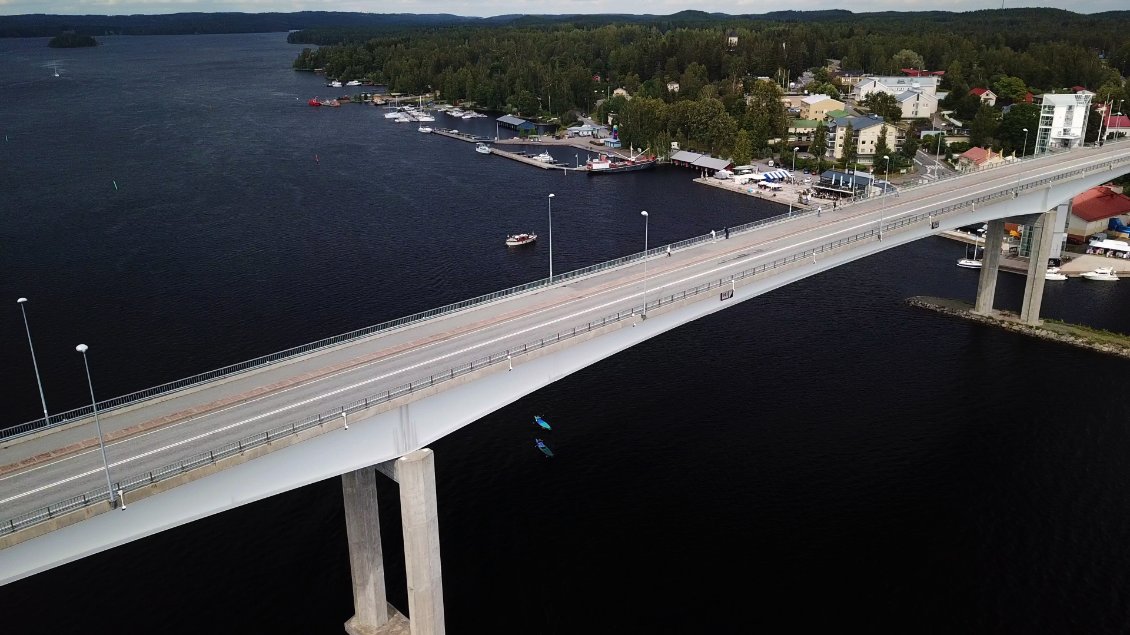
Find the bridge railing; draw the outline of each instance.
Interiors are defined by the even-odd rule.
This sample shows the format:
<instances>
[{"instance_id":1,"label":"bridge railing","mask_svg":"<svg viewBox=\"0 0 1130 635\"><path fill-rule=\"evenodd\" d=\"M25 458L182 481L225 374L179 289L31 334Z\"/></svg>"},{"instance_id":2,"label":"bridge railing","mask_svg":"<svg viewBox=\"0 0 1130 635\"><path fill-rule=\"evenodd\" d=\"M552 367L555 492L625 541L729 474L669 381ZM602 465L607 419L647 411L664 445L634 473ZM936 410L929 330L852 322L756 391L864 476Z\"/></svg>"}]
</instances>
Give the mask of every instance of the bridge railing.
<instances>
[{"instance_id":1,"label":"bridge railing","mask_svg":"<svg viewBox=\"0 0 1130 635\"><path fill-rule=\"evenodd\" d=\"M874 240L881 232L934 220L939 214L936 210L884 222L882 226L863 231L746 268L732 275L705 282L590 321L583 325L511 347L402 385L260 433L198 453L185 459L154 470L133 474L114 483L114 495L128 501L128 494L142 488L208 465L288 436L341 420L347 423L349 415L359 412L498 364L507 363L515 357L574 338L670 304L734 285L739 281L758 276L785 267L789 267L862 241ZM80 495L0 522L0 535L9 534L87 506L108 501L112 498L107 490L94 489ZM665 247L647 251L649 257L656 257L665 252ZM995 193L992 197L1011 196L1011 190ZM949 206L948 211L954 211L970 205ZM782 222L779 217L769 221Z\"/></svg>"},{"instance_id":2,"label":"bridge railing","mask_svg":"<svg viewBox=\"0 0 1130 635\"><path fill-rule=\"evenodd\" d=\"M476 297L313 342L107 400L98 403L98 411L106 411L215 380L230 377L376 334L496 301L563 282L579 279L612 269L636 263L666 251L667 243L646 251L626 256ZM13 438L90 416L93 411L92 406L84 406L0 430L0 440ZM1010 187L976 199L975 204L997 198L1002 194L1018 195L1020 191L1106 168L1106 162ZM789 213L736 226L730 229L733 234L762 229L820 213L810 210ZM716 235L703 235L670 244L672 250L679 250L718 240ZM1109 161L1110 166L1130 161L1130 156ZM957 174L954 178L973 176L986 170ZM899 195L897 190L874 198ZM1048 156L1043 154L1022 159L1031 160ZM927 185L922 184L903 188L904 191ZM936 211L942 213L956 206L949 206Z\"/></svg>"}]
</instances>

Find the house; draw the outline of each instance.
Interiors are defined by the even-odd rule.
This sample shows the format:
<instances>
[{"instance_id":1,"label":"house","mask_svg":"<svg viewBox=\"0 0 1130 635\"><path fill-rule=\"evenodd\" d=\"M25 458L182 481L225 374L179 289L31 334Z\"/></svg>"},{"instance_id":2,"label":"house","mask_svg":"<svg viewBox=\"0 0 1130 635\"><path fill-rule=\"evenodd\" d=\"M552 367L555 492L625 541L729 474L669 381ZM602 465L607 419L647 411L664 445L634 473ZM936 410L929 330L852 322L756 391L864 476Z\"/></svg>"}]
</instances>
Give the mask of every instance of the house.
<instances>
[{"instance_id":1,"label":"house","mask_svg":"<svg viewBox=\"0 0 1130 635\"><path fill-rule=\"evenodd\" d=\"M837 198L848 197L867 194L872 186L873 178L863 173L835 170L827 170L820 175L820 180L812 187Z\"/></svg>"},{"instance_id":2,"label":"house","mask_svg":"<svg viewBox=\"0 0 1130 635\"><path fill-rule=\"evenodd\" d=\"M692 168L704 172L708 175L713 175L720 170L728 170L733 167L733 163L729 160L712 157L708 155L682 150L671 155L670 160L673 165Z\"/></svg>"},{"instance_id":3,"label":"house","mask_svg":"<svg viewBox=\"0 0 1130 635\"><path fill-rule=\"evenodd\" d=\"M727 33L727 46L732 49L738 45L738 39L737 32L731 29Z\"/></svg>"},{"instance_id":4,"label":"house","mask_svg":"<svg viewBox=\"0 0 1130 635\"><path fill-rule=\"evenodd\" d=\"M679 92L680 86L679 82L672 81L667 83L667 90L670 92L675 93Z\"/></svg>"},{"instance_id":5,"label":"house","mask_svg":"<svg viewBox=\"0 0 1130 635\"><path fill-rule=\"evenodd\" d=\"M822 120L832 111L844 109L844 103L836 100L825 94L816 94L801 98L799 108L800 110L799 115L801 119L812 120Z\"/></svg>"},{"instance_id":6,"label":"house","mask_svg":"<svg viewBox=\"0 0 1130 635\"><path fill-rule=\"evenodd\" d=\"M815 132L820 122L814 119L795 119L791 121L788 129L788 133L790 141L796 141L808 143L812 141Z\"/></svg>"},{"instance_id":7,"label":"house","mask_svg":"<svg viewBox=\"0 0 1130 635\"><path fill-rule=\"evenodd\" d=\"M1088 238L1096 233L1105 232L1109 225L1109 219L1118 217L1124 223L1130 215L1130 197L1114 191L1110 186L1099 186L1090 189L1073 198L1070 203L1067 227L1067 242L1077 244L1084 244Z\"/></svg>"},{"instance_id":8,"label":"house","mask_svg":"<svg viewBox=\"0 0 1130 635\"><path fill-rule=\"evenodd\" d=\"M959 171L972 171L996 166L1004 163L1005 161L1002 153L993 153L991 149L986 149L978 147L973 147L968 150L957 157L957 166Z\"/></svg>"},{"instance_id":9,"label":"house","mask_svg":"<svg viewBox=\"0 0 1130 635\"><path fill-rule=\"evenodd\" d=\"M969 94L977 96L980 99L981 103L991 106L995 106L997 97L992 91L986 88L978 88L970 89Z\"/></svg>"},{"instance_id":10,"label":"house","mask_svg":"<svg viewBox=\"0 0 1130 635\"><path fill-rule=\"evenodd\" d=\"M865 73L861 70L842 70L834 73L835 80L841 85L850 90L866 78Z\"/></svg>"},{"instance_id":11,"label":"house","mask_svg":"<svg viewBox=\"0 0 1130 635\"><path fill-rule=\"evenodd\" d=\"M601 131L606 129L599 126L588 124L584 124L582 125L568 128L566 132L568 137L599 137Z\"/></svg>"},{"instance_id":12,"label":"house","mask_svg":"<svg viewBox=\"0 0 1130 635\"><path fill-rule=\"evenodd\" d=\"M875 159L875 151L880 133L886 127L886 145L893 153L897 142L897 131L895 126L887 124L882 118L876 115L866 117L856 116L847 116L834 119L829 123L828 149L826 154L830 158L836 160L842 159L844 155L844 132L848 124L851 124L855 141L857 162L864 163L873 163Z\"/></svg>"},{"instance_id":13,"label":"house","mask_svg":"<svg viewBox=\"0 0 1130 635\"><path fill-rule=\"evenodd\" d=\"M1122 114L1117 114L1105 118L1102 123L1103 129L1103 139L1114 139L1125 136L1130 136L1130 118Z\"/></svg>"},{"instance_id":14,"label":"house","mask_svg":"<svg viewBox=\"0 0 1130 635\"><path fill-rule=\"evenodd\" d=\"M922 77L888 76L869 76L861 81L852 88L852 96L858 100L862 100L873 92L883 92L897 96L901 93L911 90L917 90L931 95L935 95L940 80L938 76Z\"/></svg>"},{"instance_id":15,"label":"house","mask_svg":"<svg viewBox=\"0 0 1130 635\"><path fill-rule=\"evenodd\" d=\"M933 76L940 77L944 75L946 71L932 71L903 68L899 70L906 75L912 77L924 77Z\"/></svg>"},{"instance_id":16,"label":"house","mask_svg":"<svg viewBox=\"0 0 1130 635\"><path fill-rule=\"evenodd\" d=\"M1040 99L1041 116L1035 143L1035 153L1039 154L1049 151L1074 148L1082 145L1087 119L1091 109L1091 100L1095 93L1084 91L1073 94L1045 94Z\"/></svg>"},{"instance_id":17,"label":"house","mask_svg":"<svg viewBox=\"0 0 1130 635\"><path fill-rule=\"evenodd\" d=\"M496 119L496 124L501 127L518 131L520 133L529 133L536 132L536 125L526 120L510 115L505 115Z\"/></svg>"},{"instance_id":18,"label":"house","mask_svg":"<svg viewBox=\"0 0 1130 635\"><path fill-rule=\"evenodd\" d=\"M938 111L939 99L933 94L917 90L909 90L896 95L895 98L901 108L901 115L903 119L929 119Z\"/></svg>"},{"instance_id":19,"label":"house","mask_svg":"<svg viewBox=\"0 0 1130 635\"><path fill-rule=\"evenodd\" d=\"M612 90L612 97L618 97L616 96L622 97L626 100L631 100L631 95L624 88L620 87Z\"/></svg>"}]
</instances>

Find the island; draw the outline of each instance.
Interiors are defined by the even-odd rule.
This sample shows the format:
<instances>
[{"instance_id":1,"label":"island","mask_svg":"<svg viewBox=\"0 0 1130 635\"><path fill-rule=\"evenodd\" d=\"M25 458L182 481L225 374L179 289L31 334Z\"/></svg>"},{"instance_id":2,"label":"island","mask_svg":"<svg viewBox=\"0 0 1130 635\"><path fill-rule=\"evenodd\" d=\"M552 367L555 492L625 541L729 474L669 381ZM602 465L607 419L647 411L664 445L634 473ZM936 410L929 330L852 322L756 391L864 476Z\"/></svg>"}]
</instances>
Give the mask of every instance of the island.
<instances>
[{"instance_id":1,"label":"island","mask_svg":"<svg viewBox=\"0 0 1130 635\"><path fill-rule=\"evenodd\" d=\"M54 48L72 48L97 46L98 42L94 37L87 35L82 35L71 32L67 32L54 37L49 41L48 46Z\"/></svg>"}]
</instances>

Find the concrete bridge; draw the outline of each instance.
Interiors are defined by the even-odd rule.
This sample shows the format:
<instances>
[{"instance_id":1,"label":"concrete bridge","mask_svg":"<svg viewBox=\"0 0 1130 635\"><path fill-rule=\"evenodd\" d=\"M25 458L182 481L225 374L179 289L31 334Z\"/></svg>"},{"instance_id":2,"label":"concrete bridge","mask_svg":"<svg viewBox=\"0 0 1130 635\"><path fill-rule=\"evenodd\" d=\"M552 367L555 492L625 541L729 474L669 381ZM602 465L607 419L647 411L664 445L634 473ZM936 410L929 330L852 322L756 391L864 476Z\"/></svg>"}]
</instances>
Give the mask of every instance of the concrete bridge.
<instances>
[{"instance_id":1,"label":"concrete bridge","mask_svg":"<svg viewBox=\"0 0 1130 635\"><path fill-rule=\"evenodd\" d=\"M1054 226L1049 210L1093 186L1130 171L1130 141L1035 158L853 204L788 215L673 244L653 246L645 252L327 340L101 403L96 414L87 408L0 430L0 585L153 533L327 478L342 476L357 615L345 626L350 633L385 632L397 622L386 604L374 467L400 484L412 632L443 633L443 603L433 463L428 444L543 386L658 334L819 272L943 231L972 223L991 223L976 309L991 312L995 272L993 241L1000 239L1005 218L1028 217L1037 228L1023 318L1037 321L1043 269ZM107 461L99 450L99 426ZM649 217L640 217L642 235Z\"/></svg>"}]
</instances>

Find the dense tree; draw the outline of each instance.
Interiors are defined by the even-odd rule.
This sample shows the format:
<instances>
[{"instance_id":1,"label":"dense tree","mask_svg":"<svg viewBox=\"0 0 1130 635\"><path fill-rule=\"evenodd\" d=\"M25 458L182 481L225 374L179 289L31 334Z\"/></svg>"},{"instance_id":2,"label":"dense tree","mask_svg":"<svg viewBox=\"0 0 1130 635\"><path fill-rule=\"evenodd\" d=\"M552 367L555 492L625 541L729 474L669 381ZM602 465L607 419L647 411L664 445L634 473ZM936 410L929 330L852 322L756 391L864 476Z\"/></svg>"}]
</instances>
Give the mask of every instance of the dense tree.
<instances>
[{"instance_id":1,"label":"dense tree","mask_svg":"<svg viewBox=\"0 0 1130 635\"><path fill-rule=\"evenodd\" d=\"M981 106L970 125L969 124L970 143L972 146L987 147L992 144L999 124L998 111L986 104Z\"/></svg>"},{"instance_id":2,"label":"dense tree","mask_svg":"<svg viewBox=\"0 0 1130 635\"><path fill-rule=\"evenodd\" d=\"M991 89L999 98L1009 102L1014 102L1023 101L1028 91L1027 87L1022 79L1005 75L1000 77L992 84Z\"/></svg>"},{"instance_id":3,"label":"dense tree","mask_svg":"<svg viewBox=\"0 0 1130 635\"><path fill-rule=\"evenodd\" d=\"M827 149L827 128L823 121L818 123L809 147L809 152L817 158L817 170L822 170L822 161Z\"/></svg>"},{"instance_id":4,"label":"dense tree","mask_svg":"<svg viewBox=\"0 0 1130 635\"><path fill-rule=\"evenodd\" d=\"M753 153L753 148L749 133L746 129L739 129L735 138L731 159L735 165L746 165L752 163Z\"/></svg>"},{"instance_id":5,"label":"dense tree","mask_svg":"<svg viewBox=\"0 0 1130 635\"><path fill-rule=\"evenodd\" d=\"M1004 152L1013 152L1020 156L1032 153L1036 139L1040 114L1040 107L1033 104L1021 103L1013 105L1002 117L996 132L996 137L999 141Z\"/></svg>"},{"instance_id":6,"label":"dense tree","mask_svg":"<svg viewBox=\"0 0 1130 635\"><path fill-rule=\"evenodd\" d=\"M859 103L871 112L876 114L888 121L894 122L900 120L902 111L901 107L894 95L889 93L876 91L871 93Z\"/></svg>"},{"instance_id":7,"label":"dense tree","mask_svg":"<svg viewBox=\"0 0 1130 635\"><path fill-rule=\"evenodd\" d=\"M843 139L843 146L842 159L845 167L855 163L858 153L855 133L851 123L847 123L842 131Z\"/></svg>"},{"instance_id":8,"label":"dense tree","mask_svg":"<svg viewBox=\"0 0 1130 635\"><path fill-rule=\"evenodd\" d=\"M884 155L889 156L894 154L891 150L887 142L888 128L886 124L881 126L878 140L876 141L874 153L875 158L874 160L876 164L879 162Z\"/></svg>"},{"instance_id":9,"label":"dense tree","mask_svg":"<svg viewBox=\"0 0 1130 635\"><path fill-rule=\"evenodd\" d=\"M922 56L910 49L903 49L894 54L892 61L894 68L899 69L908 68L922 70L925 68L925 62Z\"/></svg>"}]
</instances>

